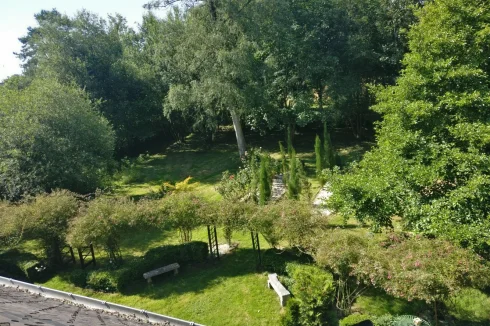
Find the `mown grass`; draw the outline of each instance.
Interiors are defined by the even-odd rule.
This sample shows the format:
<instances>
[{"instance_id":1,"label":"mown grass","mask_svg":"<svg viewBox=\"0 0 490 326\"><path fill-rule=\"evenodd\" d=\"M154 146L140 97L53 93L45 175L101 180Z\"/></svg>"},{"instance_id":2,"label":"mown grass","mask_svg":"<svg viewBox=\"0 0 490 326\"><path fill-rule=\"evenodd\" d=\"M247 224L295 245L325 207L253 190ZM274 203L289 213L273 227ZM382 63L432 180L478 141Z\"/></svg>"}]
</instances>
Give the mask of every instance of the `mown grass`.
<instances>
[{"instance_id":1,"label":"mown grass","mask_svg":"<svg viewBox=\"0 0 490 326\"><path fill-rule=\"evenodd\" d=\"M106 294L76 287L68 282L68 272L61 273L45 283L45 286L138 308L209 325L278 325L280 317L284 313L284 309L280 307L277 295L266 287L267 281L267 271L258 272L256 268L256 256L252 249L250 234L239 232L234 235L233 241L239 243L238 248L232 253L222 257L219 261L211 262L182 270L177 276L167 275L155 278L153 284L149 285L142 279L134 283L123 293ZM136 234L126 237L121 246L123 257L140 256L150 248L164 244L179 242L177 232L155 232ZM260 240L265 266L271 254L266 241L261 236ZM193 240L207 241L207 230L203 228L194 232ZM219 230L219 243L225 242ZM104 254L99 249L96 255Z\"/></svg>"},{"instance_id":2,"label":"mown grass","mask_svg":"<svg viewBox=\"0 0 490 326\"><path fill-rule=\"evenodd\" d=\"M264 269L259 273L256 268L256 256L252 249L250 234L241 232L234 234L233 241L239 243L238 250L216 262L185 269L175 277L171 275L157 278L153 284L149 285L142 280L135 282L125 293L105 294L75 287L68 280L69 270L61 273L44 283L45 286L101 299L209 325L278 325L284 309L280 307L276 293L266 288L267 274L267 266L274 266L273 262L294 260L295 257L283 255L269 250L264 252ZM210 145L195 135L188 137L185 143L178 143L151 155L143 155L139 158L131 160L131 165L116 175L112 196L129 196L137 198L158 190L162 182L178 182L190 176L199 184L196 192L210 200L220 200L220 196L214 188L225 170L236 171L240 165L233 130L225 127L218 135L214 143ZM122 238L121 251L125 259L143 255L149 248L179 242L178 231L151 231L127 234ZM315 178L315 160L313 148L315 135L318 131L306 129L298 131L295 140L296 156L303 161L306 172L312 184L312 194L315 195L322 186ZM360 145L344 134L333 134L332 140L344 161L352 161L360 158L370 144L365 142ZM282 132L265 135L250 134L246 136L249 147L261 147L276 158L280 157L278 142L285 140ZM334 217L331 222L332 228L339 227L359 228L357 223L350 221L344 225L343 221ZM193 232L193 240L207 241L207 232L204 227ZM29 241L22 244L22 250L35 251L40 255L36 242ZM102 249L96 249L98 265L104 266L107 260ZM262 250L270 249L265 240L261 237ZM226 243L219 229L219 243ZM368 231L358 228L362 233Z\"/></svg>"},{"instance_id":3,"label":"mown grass","mask_svg":"<svg viewBox=\"0 0 490 326\"><path fill-rule=\"evenodd\" d=\"M190 135L184 143L177 143L154 155L143 155L136 159L131 160L131 167L123 169L116 175L114 182L113 195L118 195L137 197L148 195L153 191L157 191L164 182L179 182L190 176L194 182L199 182L199 186L196 190L201 196L213 200L220 200L221 196L216 192L215 187L224 171L235 172L240 165L234 132L231 128L222 128L212 145L195 135ZM304 164L305 170L312 185L312 195L316 194L322 186L315 177L315 164L314 143L315 135L322 130L299 130L294 141L297 156ZM360 160L363 154L373 144L369 142L358 142L347 133L341 132L332 134L332 141L342 161L346 163ZM284 132L272 132L264 136L250 132L246 137L249 148L261 148L270 153L275 160L280 158L278 141L284 141Z\"/></svg>"}]
</instances>

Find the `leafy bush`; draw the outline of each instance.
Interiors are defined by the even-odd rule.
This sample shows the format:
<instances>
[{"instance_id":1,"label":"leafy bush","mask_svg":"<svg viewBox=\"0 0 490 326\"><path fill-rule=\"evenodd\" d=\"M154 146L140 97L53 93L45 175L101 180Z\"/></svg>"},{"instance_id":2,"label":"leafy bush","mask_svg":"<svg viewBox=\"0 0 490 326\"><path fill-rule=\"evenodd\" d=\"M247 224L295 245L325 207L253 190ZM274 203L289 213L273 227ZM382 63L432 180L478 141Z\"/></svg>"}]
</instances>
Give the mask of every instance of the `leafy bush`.
<instances>
[{"instance_id":1,"label":"leafy bush","mask_svg":"<svg viewBox=\"0 0 490 326\"><path fill-rule=\"evenodd\" d=\"M12 204L7 206L0 207L0 221L5 227L0 233L0 238L9 239L4 242L12 242L12 239L19 241L24 238L29 239L40 239L49 265L61 265L61 248L64 245L69 223L77 213L78 209L78 201L72 193L64 190L60 190L47 194L41 194L30 200L16 205Z\"/></svg>"},{"instance_id":2,"label":"leafy bush","mask_svg":"<svg viewBox=\"0 0 490 326\"><path fill-rule=\"evenodd\" d=\"M149 268L156 268L168 264L174 263L176 262L183 265L190 263L202 262L206 260L208 256L208 244L204 242L194 241L192 242L186 243L179 245L168 245L150 249L143 257L144 263Z\"/></svg>"},{"instance_id":3,"label":"leafy bush","mask_svg":"<svg viewBox=\"0 0 490 326\"><path fill-rule=\"evenodd\" d=\"M75 247L82 247L91 244L102 246L109 256L110 260L116 267L121 264L122 258L119 254L119 243L122 236L127 232L133 232L139 228L143 228L153 226L157 224L163 214L158 209L157 202L147 201L141 201L137 203L127 198L116 198L98 197L82 208L80 213L71 225L67 241Z\"/></svg>"},{"instance_id":4,"label":"leafy bush","mask_svg":"<svg viewBox=\"0 0 490 326\"><path fill-rule=\"evenodd\" d=\"M288 199L284 199L265 206L258 207L255 213L251 217L249 221L249 228L260 232L271 246L276 247L280 240L286 240L290 243L288 245L310 250L311 246L310 240L320 220L317 217L312 211L309 202Z\"/></svg>"},{"instance_id":5,"label":"leafy bush","mask_svg":"<svg viewBox=\"0 0 490 326\"><path fill-rule=\"evenodd\" d=\"M370 316L361 314L353 314L346 317L340 321L339 326L353 326L365 321L369 321L371 320Z\"/></svg>"},{"instance_id":6,"label":"leafy bush","mask_svg":"<svg viewBox=\"0 0 490 326\"><path fill-rule=\"evenodd\" d=\"M484 260L470 251L459 247L443 240L435 239L428 239L416 236L375 251L364 251L357 264L353 268L352 273L361 281L381 288L393 296L410 300L418 299L431 303L443 300L459 292L463 287L470 286L483 288L490 283L490 268Z\"/></svg>"},{"instance_id":7,"label":"leafy bush","mask_svg":"<svg viewBox=\"0 0 490 326\"><path fill-rule=\"evenodd\" d=\"M22 281L29 281L27 276L23 270L18 266L14 263L7 260L1 260L0 258L0 276L16 279Z\"/></svg>"},{"instance_id":8,"label":"leafy bush","mask_svg":"<svg viewBox=\"0 0 490 326\"><path fill-rule=\"evenodd\" d=\"M179 231L182 243L188 242L192 240L192 231L198 226L202 225L204 212L206 207L204 199L198 197L191 192L175 192L163 198L162 202L164 211L172 228L178 229Z\"/></svg>"},{"instance_id":9,"label":"leafy bush","mask_svg":"<svg viewBox=\"0 0 490 326\"><path fill-rule=\"evenodd\" d=\"M75 269L69 274L69 278L68 279L70 283L78 287L85 288L87 285L88 272L84 270L80 269Z\"/></svg>"},{"instance_id":10,"label":"leafy bush","mask_svg":"<svg viewBox=\"0 0 490 326\"><path fill-rule=\"evenodd\" d=\"M291 263L286 266L286 270L290 279L290 289L298 305L299 325L317 326L326 325L328 318L328 311L333 302L334 291L335 289L332 274L319 267L310 265L302 265Z\"/></svg>"},{"instance_id":11,"label":"leafy bush","mask_svg":"<svg viewBox=\"0 0 490 326\"><path fill-rule=\"evenodd\" d=\"M375 326L395 326L395 317L391 315L387 314L382 316L372 318L374 325Z\"/></svg>"},{"instance_id":12,"label":"leafy bush","mask_svg":"<svg viewBox=\"0 0 490 326\"><path fill-rule=\"evenodd\" d=\"M490 319L490 297L476 289L467 288L462 290L458 293L445 301L445 303L449 313L458 319L463 321L480 322L488 322Z\"/></svg>"},{"instance_id":13,"label":"leafy bush","mask_svg":"<svg viewBox=\"0 0 490 326\"><path fill-rule=\"evenodd\" d=\"M281 316L281 325L284 326L296 326L300 325L300 306L298 301L293 298L292 298L287 301L285 314Z\"/></svg>"},{"instance_id":14,"label":"leafy bush","mask_svg":"<svg viewBox=\"0 0 490 326\"><path fill-rule=\"evenodd\" d=\"M31 85L22 89L10 89L3 86L0 91L0 139L0 199L17 200L26 194L33 194L54 189L61 188L81 193L89 193L102 185L112 163L114 147L114 133L108 121L96 112L94 102L90 100L84 91L71 85L63 85L52 79L39 79L33 81Z\"/></svg>"},{"instance_id":15,"label":"leafy bush","mask_svg":"<svg viewBox=\"0 0 490 326\"><path fill-rule=\"evenodd\" d=\"M91 289L95 291L103 292L108 293L116 292L118 287L117 284L117 277L115 271L97 270L89 273L87 279L87 288Z\"/></svg>"}]
</instances>

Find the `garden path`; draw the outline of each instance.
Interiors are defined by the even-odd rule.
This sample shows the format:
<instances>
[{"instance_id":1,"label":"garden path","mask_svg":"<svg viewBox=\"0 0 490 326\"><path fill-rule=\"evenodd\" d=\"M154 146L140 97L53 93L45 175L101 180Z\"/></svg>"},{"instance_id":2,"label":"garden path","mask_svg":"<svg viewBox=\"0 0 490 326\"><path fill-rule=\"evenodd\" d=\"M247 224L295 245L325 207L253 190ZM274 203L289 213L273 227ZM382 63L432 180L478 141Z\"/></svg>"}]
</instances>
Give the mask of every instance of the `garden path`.
<instances>
[{"instance_id":1,"label":"garden path","mask_svg":"<svg viewBox=\"0 0 490 326\"><path fill-rule=\"evenodd\" d=\"M332 211L328 209L325 205L325 201L332 195L332 192L328 190L328 184L325 184L322 188L318 193L313 203L313 206L318 209L318 210L322 215L327 216L331 215Z\"/></svg>"}]
</instances>

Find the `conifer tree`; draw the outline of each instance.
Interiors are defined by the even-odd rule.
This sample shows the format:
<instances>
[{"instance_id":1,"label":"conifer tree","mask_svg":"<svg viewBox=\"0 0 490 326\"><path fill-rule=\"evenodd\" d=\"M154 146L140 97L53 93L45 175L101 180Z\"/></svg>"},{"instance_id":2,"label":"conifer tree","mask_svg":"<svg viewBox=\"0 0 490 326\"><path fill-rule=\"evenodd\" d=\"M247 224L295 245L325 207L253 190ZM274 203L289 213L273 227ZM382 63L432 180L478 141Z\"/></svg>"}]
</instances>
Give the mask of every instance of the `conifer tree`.
<instances>
[{"instance_id":1,"label":"conifer tree","mask_svg":"<svg viewBox=\"0 0 490 326\"><path fill-rule=\"evenodd\" d=\"M317 177L320 176L321 173L323 169L324 163L323 153L322 149L322 145L320 137L317 135L316 134L315 142L315 146L316 166L316 173Z\"/></svg>"},{"instance_id":2,"label":"conifer tree","mask_svg":"<svg viewBox=\"0 0 490 326\"><path fill-rule=\"evenodd\" d=\"M292 147L291 154L290 167L290 171L288 183L288 197L291 199L298 199L299 191L299 178L297 168L296 153L294 149Z\"/></svg>"},{"instance_id":3,"label":"conifer tree","mask_svg":"<svg viewBox=\"0 0 490 326\"><path fill-rule=\"evenodd\" d=\"M264 155L261 157L260 170L260 174L259 181L260 179L259 198L259 204L264 206L269 199L271 195L271 188L269 180L268 167L268 157Z\"/></svg>"}]
</instances>

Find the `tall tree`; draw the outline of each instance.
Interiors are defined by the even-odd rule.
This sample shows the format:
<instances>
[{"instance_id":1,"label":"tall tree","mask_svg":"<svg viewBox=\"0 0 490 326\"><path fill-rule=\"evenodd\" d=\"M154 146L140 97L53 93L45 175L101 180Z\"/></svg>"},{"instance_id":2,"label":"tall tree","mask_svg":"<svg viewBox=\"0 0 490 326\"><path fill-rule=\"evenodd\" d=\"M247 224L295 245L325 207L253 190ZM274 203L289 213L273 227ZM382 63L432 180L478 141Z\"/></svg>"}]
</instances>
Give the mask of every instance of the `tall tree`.
<instances>
[{"instance_id":1,"label":"tall tree","mask_svg":"<svg viewBox=\"0 0 490 326\"><path fill-rule=\"evenodd\" d=\"M62 188L81 193L87 193L101 186L111 166L114 148L114 133L107 120L96 111L95 105L83 91L71 86L64 86L53 80L34 80L30 86L22 90L15 90L0 87L0 169L0 198L11 200L18 199L25 194L30 194Z\"/></svg>"},{"instance_id":2,"label":"tall tree","mask_svg":"<svg viewBox=\"0 0 490 326\"><path fill-rule=\"evenodd\" d=\"M339 178L333 187L333 203L337 210L349 216L353 215L361 219L370 219L381 225L390 225L392 216L396 214L402 217L407 227L430 234L445 236L482 251L489 249L490 179L489 161L490 157L490 88L488 82L490 75L490 59L487 54L490 47L490 3L478 0L440 0L429 3L417 13L421 22L412 28L409 34L410 53L404 57L405 68L396 85L380 91L375 109L385 117L378 131L378 145L351 173Z\"/></svg>"},{"instance_id":3,"label":"tall tree","mask_svg":"<svg viewBox=\"0 0 490 326\"><path fill-rule=\"evenodd\" d=\"M68 17L55 10L43 11L35 15L38 26L28 28L27 36L20 38L22 49L18 57L24 61L24 74L28 76L53 76L65 84L75 83L86 90L93 100L101 99L100 111L113 124L116 135L116 147L119 153L125 154L138 143L153 137L162 131L164 126L161 108L164 89L157 87L163 82L155 83L155 77L140 52L144 40L126 26L125 20L120 16L109 17L108 21L82 10L73 17Z\"/></svg>"},{"instance_id":4,"label":"tall tree","mask_svg":"<svg viewBox=\"0 0 490 326\"><path fill-rule=\"evenodd\" d=\"M173 111L197 112L207 119L206 123L211 129L216 127L216 118L223 112L227 112L231 117L235 131L240 156L245 156L246 146L242 123L242 115L248 110L254 107L260 99L261 90L259 86L261 70L261 63L255 56L254 44L248 40L241 26L232 19L233 15L242 8L232 1L222 2L216 7L217 17L209 14L206 8L198 6L188 11L184 18L185 24L182 36L175 45L179 50L175 52L172 58L180 74L178 79L170 87L165 110L167 114Z\"/></svg>"}]
</instances>

